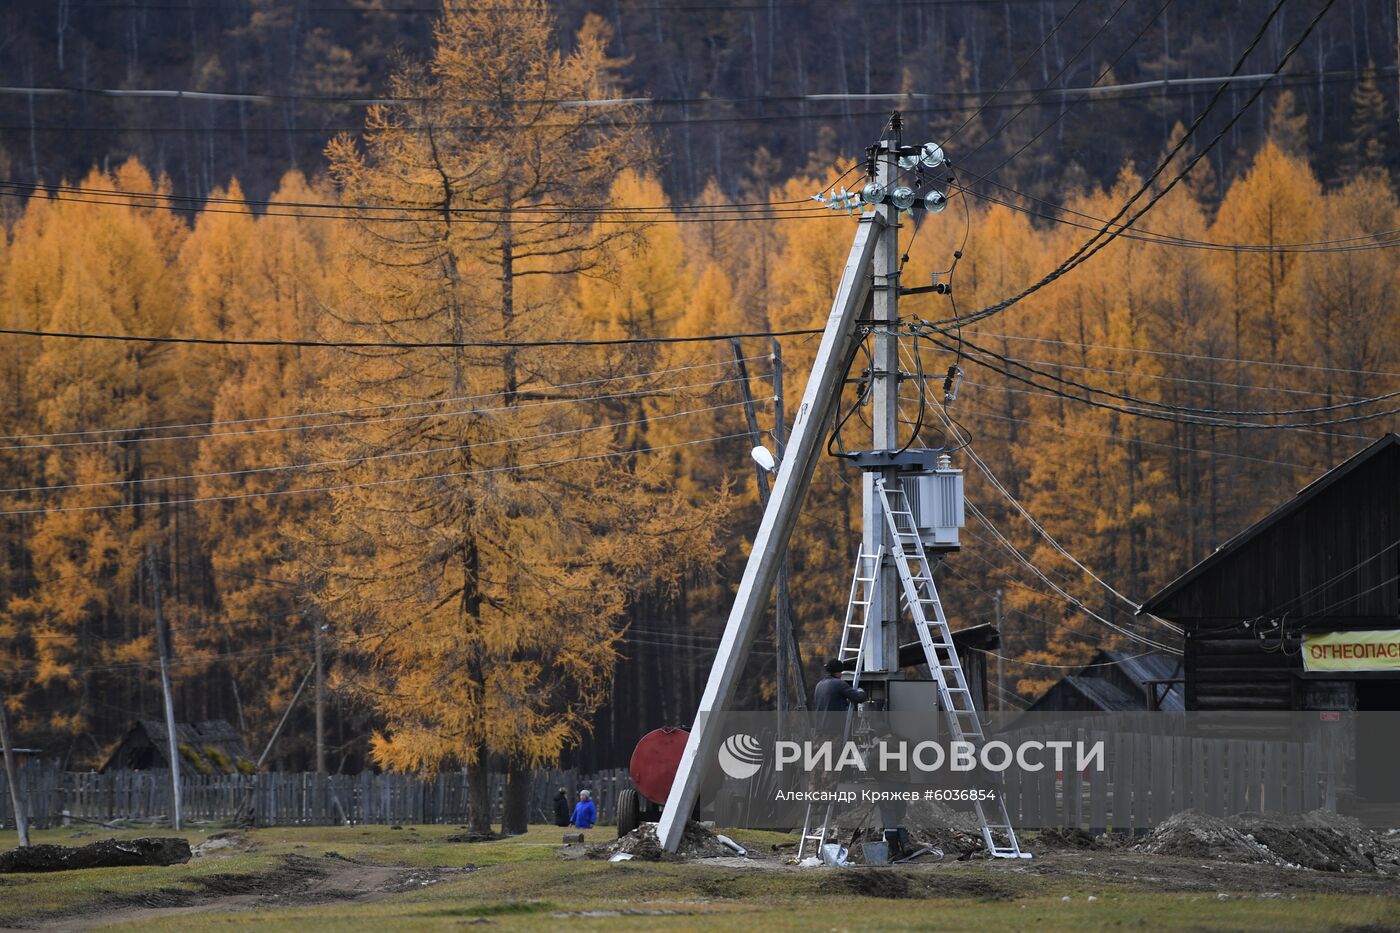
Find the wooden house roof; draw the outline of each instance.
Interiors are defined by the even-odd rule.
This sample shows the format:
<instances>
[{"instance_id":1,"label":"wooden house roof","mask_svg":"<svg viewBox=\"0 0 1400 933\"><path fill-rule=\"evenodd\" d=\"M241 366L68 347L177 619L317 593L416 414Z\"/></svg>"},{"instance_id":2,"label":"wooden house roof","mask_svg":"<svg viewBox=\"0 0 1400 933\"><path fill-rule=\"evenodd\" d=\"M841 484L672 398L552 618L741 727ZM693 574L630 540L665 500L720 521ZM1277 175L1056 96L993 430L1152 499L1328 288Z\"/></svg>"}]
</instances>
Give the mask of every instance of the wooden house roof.
<instances>
[{"instance_id":1,"label":"wooden house roof","mask_svg":"<svg viewBox=\"0 0 1400 933\"><path fill-rule=\"evenodd\" d=\"M1394 578L1400 539L1400 435L1389 433L1307 485L1260 520L1240 532L1145 601L1138 612L1189 623L1254 616L1286 601L1295 616L1328 616L1328 607L1348 585L1365 601L1349 603L1348 612L1360 617L1393 617L1400 587L1385 588L1385 580ZM1395 548L1387 559L1385 549Z\"/></svg>"}]
</instances>

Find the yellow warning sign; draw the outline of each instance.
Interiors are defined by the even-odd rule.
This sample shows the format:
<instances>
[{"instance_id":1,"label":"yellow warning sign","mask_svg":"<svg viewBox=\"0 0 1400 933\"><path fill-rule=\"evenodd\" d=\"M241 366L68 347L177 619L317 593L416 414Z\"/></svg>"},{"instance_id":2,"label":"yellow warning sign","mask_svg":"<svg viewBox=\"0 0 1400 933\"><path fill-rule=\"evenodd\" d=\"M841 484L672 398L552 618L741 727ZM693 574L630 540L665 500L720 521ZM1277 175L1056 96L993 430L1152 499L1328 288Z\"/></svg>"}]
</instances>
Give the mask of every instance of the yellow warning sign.
<instances>
[{"instance_id":1,"label":"yellow warning sign","mask_svg":"<svg viewBox=\"0 0 1400 933\"><path fill-rule=\"evenodd\" d=\"M1303 650L1305 669L1309 671L1355 671L1400 670L1400 630L1377 630L1305 634Z\"/></svg>"}]
</instances>

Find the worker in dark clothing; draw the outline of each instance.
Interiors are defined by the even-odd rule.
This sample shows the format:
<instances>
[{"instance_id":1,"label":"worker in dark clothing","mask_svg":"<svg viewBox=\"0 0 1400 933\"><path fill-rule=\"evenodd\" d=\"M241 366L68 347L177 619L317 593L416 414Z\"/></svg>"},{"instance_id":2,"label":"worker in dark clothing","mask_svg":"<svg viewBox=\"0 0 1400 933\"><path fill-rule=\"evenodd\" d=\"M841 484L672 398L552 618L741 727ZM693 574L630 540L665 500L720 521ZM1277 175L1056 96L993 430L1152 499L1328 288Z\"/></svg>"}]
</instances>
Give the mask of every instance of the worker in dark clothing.
<instances>
[{"instance_id":1,"label":"worker in dark clothing","mask_svg":"<svg viewBox=\"0 0 1400 933\"><path fill-rule=\"evenodd\" d=\"M841 660L833 658L827 661L825 665L827 676L818 682L814 691L813 712L845 712L852 703L864 703L867 699L866 692L851 685L841 678L843 667Z\"/></svg>"},{"instance_id":2,"label":"worker in dark clothing","mask_svg":"<svg viewBox=\"0 0 1400 933\"><path fill-rule=\"evenodd\" d=\"M556 826L565 827L569 825L572 810L566 788L559 788L553 803Z\"/></svg>"}]
</instances>

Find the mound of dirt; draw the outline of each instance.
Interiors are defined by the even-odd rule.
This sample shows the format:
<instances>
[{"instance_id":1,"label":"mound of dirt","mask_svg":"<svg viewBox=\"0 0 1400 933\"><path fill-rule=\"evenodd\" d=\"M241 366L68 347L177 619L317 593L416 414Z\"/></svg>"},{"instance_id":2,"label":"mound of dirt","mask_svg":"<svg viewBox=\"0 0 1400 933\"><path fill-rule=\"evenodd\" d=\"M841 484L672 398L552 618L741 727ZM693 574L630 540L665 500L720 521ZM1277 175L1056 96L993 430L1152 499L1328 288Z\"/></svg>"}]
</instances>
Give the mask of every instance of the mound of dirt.
<instances>
[{"instance_id":1,"label":"mound of dirt","mask_svg":"<svg viewBox=\"0 0 1400 933\"><path fill-rule=\"evenodd\" d=\"M1317 811L1298 817L1282 817L1260 814L1241 814L1230 818L1229 822L1287 863L1319 871L1400 874L1400 849L1353 819L1322 811Z\"/></svg>"},{"instance_id":2,"label":"mound of dirt","mask_svg":"<svg viewBox=\"0 0 1400 933\"><path fill-rule=\"evenodd\" d=\"M1191 809L1173 815L1153 829L1144 840L1133 847L1137 851L1162 855L1243 863L1281 865L1286 862L1267 848L1227 821Z\"/></svg>"},{"instance_id":3,"label":"mound of dirt","mask_svg":"<svg viewBox=\"0 0 1400 933\"><path fill-rule=\"evenodd\" d=\"M936 802L920 802L909 806L906 812L905 819L915 845L933 844L951 858L958 858L983 849L984 845L977 819L972 813L955 810Z\"/></svg>"},{"instance_id":4,"label":"mound of dirt","mask_svg":"<svg viewBox=\"0 0 1400 933\"><path fill-rule=\"evenodd\" d=\"M145 866L165 866L187 863L193 854L186 839L171 837L147 837L127 840L107 839L76 847L47 844L18 848L0 854L0 873L29 872L46 872L108 867Z\"/></svg>"},{"instance_id":5,"label":"mound of dirt","mask_svg":"<svg viewBox=\"0 0 1400 933\"><path fill-rule=\"evenodd\" d=\"M692 821L686 823L681 843L676 853L667 852L659 842L656 823L644 823L629 834L610 842L590 846L587 851L588 858L606 859L618 853L624 853L638 860L649 861L677 861L704 858L732 856L734 852L717 840L713 832L696 822Z\"/></svg>"}]
</instances>

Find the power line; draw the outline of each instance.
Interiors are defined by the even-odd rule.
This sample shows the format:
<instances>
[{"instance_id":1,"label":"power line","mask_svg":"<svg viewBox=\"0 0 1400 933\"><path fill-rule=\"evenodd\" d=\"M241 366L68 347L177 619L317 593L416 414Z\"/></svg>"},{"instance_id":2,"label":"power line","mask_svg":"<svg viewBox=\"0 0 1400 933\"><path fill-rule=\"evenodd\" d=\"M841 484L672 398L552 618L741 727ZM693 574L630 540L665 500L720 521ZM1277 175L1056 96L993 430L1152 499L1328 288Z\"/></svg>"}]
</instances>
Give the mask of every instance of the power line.
<instances>
[{"instance_id":1,"label":"power line","mask_svg":"<svg viewBox=\"0 0 1400 933\"><path fill-rule=\"evenodd\" d=\"M1310 396L1336 397L1345 399L1358 400L1364 397L1333 392L1329 389L1302 389L1273 385L1262 385L1251 383L1237 383L1137 371L1104 367L1098 367L1069 363L1058 360L1033 359L1016 357L1009 357L1012 362L1038 365L1083 372L1104 374L1177 383L1190 386L1200 386Z\"/></svg>"},{"instance_id":2,"label":"power line","mask_svg":"<svg viewBox=\"0 0 1400 933\"><path fill-rule=\"evenodd\" d=\"M1026 509L999 480L969 442L963 446L969 456L992 485L1051 547L1055 551L1136 612L1142 608L1140 603L1128 597L1108 583L1060 544ZM1149 617L1157 621L1178 635L1182 634L1182 629L1155 616Z\"/></svg>"},{"instance_id":3,"label":"power line","mask_svg":"<svg viewBox=\"0 0 1400 933\"><path fill-rule=\"evenodd\" d=\"M1040 391L966 380L963 384L1000 392L1058 399L1082 400L1076 397L1072 398L1052 391ZM1315 426L1285 425L1279 428L1338 439L1363 441L1369 443L1375 440L1375 436L1369 435L1317 430ZM1153 419L1169 423L1203 427L1228 429L1242 426L1238 424L1228 423L1199 422L1183 419L1162 417ZM1215 452L1223 456L1233 456L1237 459L1258 460L1258 458L1243 457ZM1152 418L1152 413L1144 413L1144 417ZM1139 443L1149 444L1151 443L1140 439ZM1091 402L1091 407L1102 407ZM1197 450L1197 448L1180 448L1185 449ZM1293 465L1303 469L1303 465Z\"/></svg>"},{"instance_id":4,"label":"power line","mask_svg":"<svg viewBox=\"0 0 1400 933\"><path fill-rule=\"evenodd\" d=\"M1214 427L1256 430L1305 430L1364 422L1400 414L1400 407L1345 417L1305 422L1275 423L1229 420L1212 416L1194 417L1157 409L1111 403L1088 397L1077 395L1040 383L983 359L974 351L963 355L970 362L1050 395L1101 409L1170 423ZM950 352L955 352L955 348L934 339L934 344Z\"/></svg>"},{"instance_id":5,"label":"power line","mask_svg":"<svg viewBox=\"0 0 1400 933\"><path fill-rule=\"evenodd\" d=\"M232 431L130 438L116 442L125 445L169 441L215 438L220 439L256 435L385 424L464 416L475 416L505 412L526 413L539 408L588 402L624 399L649 398L692 389L705 389L742 381L741 377L735 376L726 379L683 385L570 398L548 399L521 404L431 412L420 414L387 416L338 422L258 428L242 431ZM0 451L15 450L37 450L112 445L112 440L94 441L71 441L48 444L0 446Z\"/></svg>"},{"instance_id":6,"label":"power line","mask_svg":"<svg viewBox=\"0 0 1400 933\"><path fill-rule=\"evenodd\" d=\"M710 443L750 436L748 431L663 445L622 450L539 462L452 472L313 487L151 501L115 503L90 506L66 506L0 511L0 516L119 510L178 506L212 502L235 501L310 493L329 493L362 488L381 487L423 481L462 478L508 472L521 472L546 467L614 458Z\"/></svg>"},{"instance_id":7,"label":"power line","mask_svg":"<svg viewBox=\"0 0 1400 933\"><path fill-rule=\"evenodd\" d=\"M104 98L276 105L299 103L352 107L392 106L402 104L445 103L484 106L557 106L564 110L618 107L723 106L751 104L795 104L876 101L898 104L983 97L983 104L942 104L935 108L907 108L901 112L917 114L972 110L972 120L983 110L1115 100L1155 99L1164 96L1190 96L1198 87L1221 83L1282 83L1309 86L1319 83L1343 83L1364 80L1368 71L1340 70L1295 71L1285 76L1272 72L1218 76L1169 77L1109 85L1051 86L1006 89L1006 84L1024 67L1025 61L998 88L920 92L826 93L684 97L644 96L604 98L515 98L506 100L444 96L350 95L207 91L186 89L94 88L71 86L0 86L0 95L31 97L87 96ZM323 133L363 131L364 126L278 127L138 127L32 126L26 123L2 128L20 133L34 130L203 132L212 130L234 132L294 132ZM770 116L726 116L717 118L641 119L626 121L626 125L666 125L695 122L752 122L774 119ZM783 115L781 119L833 119L888 116L888 110ZM501 122L489 124L461 124L456 127L465 130L502 129L512 125ZM1029 100L994 103L1001 94L1029 95ZM1394 75L1395 66L1374 69L1377 76ZM1064 23L1063 19L1042 39L1042 46ZM1087 100L1065 101L1071 95L1086 95ZM556 126L552 124L527 123L519 126ZM1128 48L1144 34L1141 29Z\"/></svg>"},{"instance_id":8,"label":"power line","mask_svg":"<svg viewBox=\"0 0 1400 933\"><path fill-rule=\"evenodd\" d=\"M486 393L353 408L294 413L253 418L138 426L17 435L0 435L0 441L26 440L44 438L77 437L112 434L125 434L154 431L256 424L295 419L353 415L368 412L389 411L421 406L457 403L504 396L507 392L500 390ZM517 394L528 395L546 390L555 391L702 369L734 366L734 360L725 359L717 361L560 384L528 384L517 389ZM769 359L770 353L743 358L745 363ZM611 397L594 395L565 401L589 401ZM728 383L730 378L699 385L716 385ZM224 436L219 434L198 436Z\"/></svg>"},{"instance_id":9,"label":"power line","mask_svg":"<svg viewBox=\"0 0 1400 933\"><path fill-rule=\"evenodd\" d=\"M135 195L130 192L99 191L99 197L43 195L41 186L32 186L46 201L176 213L223 214L258 218L279 217L302 219L350 221L365 224L404 223L445 223L441 217L423 216L360 216L338 209L330 213L315 213L300 209L255 211L157 202L141 204L119 199ZM537 228L569 224L583 226L587 221L612 225L668 225L778 222L782 221L839 219L841 215L819 209L739 212L735 215L687 214L679 211L679 216L649 216L614 217L598 215L590 209L573 215L564 211L550 211L544 219L516 218L514 222ZM473 214L471 208L461 208L460 222L484 224L501 222L502 214L492 213L485 215ZM30 195L3 187L27 187L14 183L0 183L0 197L28 199ZM388 211L411 209L362 207L353 209Z\"/></svg>"},{"instance_id":10,"label":"power line","mask_svg":"<svg viewBox=\"0 0 1400 933\"><path fill-rule=\"evenodd\" d=\"M961 327L1000 313L1055 281L1091 258L1164 198L1187 173L1217 145L1262 93L1262 84L1235 112L1215 136L1188 160L1184 168L1154 195L1124 223L1119 222L1167 169L1180 153L1230 85L1223 81L1190 126L1157 167L1108 222L1053 270L1017 294L970 314L928 325L933 328ZM1260 43L1287 0L1277 0L1253 38L1236 61L1230 75L1238 74L1249 56ZM1285 52L1273 71L1280 72L1336 1L1327 1L1297 39Z\"/></svg>"},{"instance_id":11,"label":"power line","mask_svg":"<svg viewBox=\"0 0 1400 933\"><path fill-rule=\"evenodd\" d=\"M742 2L718 4L690 3L668 3L626 4L619 7L620 14L669 12L722 14L737 11L806 10L812 7L846 7L849 0L777 0L777 2ZM371 16L419 15L437 17L444 13L442 4L413 6L352 6L312 5L304 8L304 12L314 14L341 14ZM227 12L228 8L215 4L130 2L126 3L100 3L82 6L82 12L97 11L122 12L128 11ZM1013 5L1039 3L1043 0L900 0L899 6L903 8L933 8L947 6L994 6L999 8L1007 2ZM508 13L533 12L533 8L511 5L492 4L472 7L475 13Z\"/></svg>"},{"instance_id":12,"label":"power line","mask_svg":"<svg viewBox=\"0 0 1400 933\"><path fill-rule=\"evenodd\" d=\"M466 341L356 341L212 338L127 335L6 328L0 328L0 334L47 338L165 344L321 348L427 349L585 347L729 341L735 339L807 336L823 333L817 328L761 331L693 336L665 336L577 339Z\"/></svg>"},{"instance_id":13,"label":"power line","mask_svg":"<svg viewBox=\"0 0 1400 933\"><path fill-rule=\"evenodd\" d=\"M1041 338L979 331L974 335L1016 341L1051 344L1077 349L1103 350L1225 363L1312 370L1333 373L1400 378L1400 371L1391 371L1352 369L1291 362L1274 361L1196 354L1178 351L1168 351L1151 348L1125 347L1090 343L1069 342L1053 338Z\"/></svg>"},{"instance_id":14,"label":"power line","mask_svg":"<svg viewBox=\"0 0 1400 933\"><path fill-rule=\"evenodd\" d=\"M1061 376L980 346L964 336L959 338L959 346L972 348L972 350L1046 379L1091 393L1138 405L1152 407L1183 414L1203 415L1212 417L1229 416L1271 417L1327 413L1393 399L1400 396L1400 390L1319 406L1289 409L1261 410L1238 410L1203 408L1179 405L1142 398L1101 388Z\"/></svg>"},{"instance_id":15,"label":"power line","mask_svg":"<svg viewBox=\"0 0 1400 933\"><path fill-rule=\"evenodd\" d=\"M1085 565L1062 545L1044 528L1000 481L976 451L969 437L961 447L990 483L1055 551L1136 612L1140 610L1141 604L1129 598L1104 580ZM941 417L950 431L956 434L954 423L946 410L946 406L936 406ZM1152 615L1155 620L1181 635L1181 629ZM919 380L919 392L927 394L927 380Z\"/></svg>"},{"instance_id":16,"label":"power line","mask_svg":"<svg viewBox=\"0 0 1400 933\"><path fill-rule=\"evenodd\" d=\"M1400 245L1400 228L1310 243L1268 245L1264 244L1220 243L1158 233L1124 226L1118 236L1124 239L1170 247L1222 252L1291 254L1334 253L1393 248ZM1080 229L1093 230L1093 225L1026 208L1005 199L980 193L966 186L954 185L956 189L984 201L996 204L1025 215ZM980 179L1013 192L1019 196L1045 204L1054 209L1087 218L1097 224L1108 223L1100 218L1011 189L985 176Z\"/></svg>"},{"instance_id":17,"label":"power line","mask_svg":"<svg viewBox=\"0 0 1400 933\"><path fill-rule=\"evenodd\" d=\"M960 408L982 417L1041 428L1061 434L1099 438L1125 444L1139 444L1149 447L1216 456L1297 470L1313 469L1306 465L1266 458L1255 457L1191 446L1162 443L1134 437L1112 435L1100 432L1091 432L1072 429L1052 422L1014 417L965 403ZM1018 391L1002 387L968 382L967 384L999 391ZM1003 441L1007 438L996 438Z\"/></svg>"},{"instance_id":18,"label":"power line","mask_svg":"<svg viewBox=\"0 0 1400 933\"><path fill-rule=\"evenodd\" d=\"M737 401L695 409L691 409L619 422L610 422L550 432L502 438L494 440L418 450L395 451L358 457L185 475L148 477L36 487L28 487L0 489L0 494L42 494L75 489L121 487L154 483L175 483L205 479L233 477L245 478L268 473L318 469L335 466L346 466L379 461L523 443L536 440L546 440L663 421L695 414L706 413L747 405L747 401Z\"/></svg>"},{"instance_id":19,"label":"power line","mask_svg":"<svg viewBox=\"0 0 1400 933\"><path fill-rule=\"evenodd\" d=\"M955 140L968 125L984 112L987 108L1015 77L1019 74L1074 15L1081 7L1085 0L1076 0L1071 7L1041 39L1037 45L1022 59L985 101L947 136L945 143ZM1126 0L1120 0L1120 4L1101 26L1099 32L1116 16Z\"/></svg>"},{"instance_id":20,"label":"power line","mask_svg":"<svg viewBox=\"0 0 1400 933\"><path fill-rule=\"evenodd\" d=\"M1130 660L1154 656L1156 652L1146 652L1127 656L1119 660L1094 663L1076 664L1060 664L1041 662L1024 659L1002 654L985 649L973 648L971 650L996 658L1018 664L1041 668L1064 670L1078 670L1099 667L1107 667L1116 666L1124 660Z\"/></svg>"},{"instance_id":21,"label":"power line","mask_svg":"<svg viewBox=\"0 0 1400 933\"><path fill-rule=\"evenodd\" d=\"M1342 579L1356 572L1390 551L1400 545L1400 539L1396 539L1383 548L1310 589L1278 604L1269 610L1255 617L1256 621L1261 618L1277 616L1281 611L1291 611L1295 605L1299 605L1318 592L1328 589Z\"/></svg>"},{"instance_id":22,"label":"power line","mask_svg":"<svg viewBox=\"0 0 1400 933\"><path fill-rule=\"evenodd\" d=\"M1052 128L1061 122L1070 109L1069 104L1078 104L1093 100L1088 91L1099 84L1140 40L1170 6L1173 0L1166 0L1143 24L1114 58L1095 77L1089 88L1077 98L1070 99L1060 96L1061 110L1028 140L1000 162L992 171L978 176L979 180L999 171L1017 158ZM1037 92L1030 102L1020 108L993 136L998 134L1033 104L1041 104L1046 94ZM980 143L968 158L983 150L991 137ZM1075 59L1092 43L1093 39L1076 53ZM1115 17L1121 6L1113 11Z\"/></svg>"},{"instance_id":23,"label":"power line","mask_svg":"<svg viewBox=\"0 0 1400 933\"><path fill-rule=\"evenodd\" d=\"M824 213L826 209L811 204L810 199L669 205L628 205L606 204L580 206L537 203L503 207L483 205L457 207L440 204L368 204L352 202L260 199L211 195L195 196L158 191L141 191L67 184L52 184L0 181L0 187L41 194L55 192L115 199L112 203L123 203L127 200L190 205L192 211L209 204L268 208L379 212L422 215L429 219L460 215L506 216L516 220L523 215L572 215L605 217L612 214L639 214L650 215L693 214L707 217L710 213L801 214ZM253 211L238 211L249 215Z\"/></svg>"},{"instance_id":24,"label":"power line","mask_svg":"<svg viewBox=\"0 0 1400 933\"><path fill-rule=\"evenodd\" d=\"M1010 553L1058 596L1072 606L1091 618L1123 636L1173 654L1181 654L1180 650L1115 624L1087 607L1084 603L1058 585L1037 567L1007 538L990 521L972 502L968 501L967 508Z\"/></svg>"},{"instance_id":25,"label":"power line","mask_svg":"<svg viewBox=\"0 0 1400 933\"><path fill-rule=\"evenodd\" d=\"M1120 0L1117 5L1061 67L1050 80L1051 84L1061 79L1078 60L1108 28L1127 4L1127 0ZM1047 87L1035 91L1030 100L1022 104L1010 117L1003 121L969 153L965 157L968 161L1002 133L1031 106L1040 103L1047 92L1053 89ZM1127 48L1132 47L1156 18L1155 14L1130 41ZM1042 43L1041 47L1068 18L1068 13L1065 20L1061 20ZM962 125L965 126L974 118L970 118ZM960 126L959 131L964 127Z\"/></svg>"}]
</instances>

